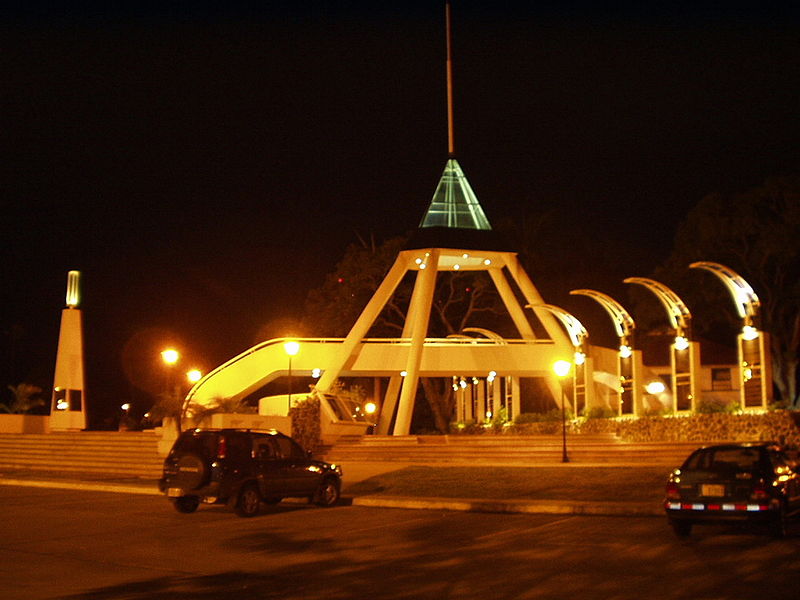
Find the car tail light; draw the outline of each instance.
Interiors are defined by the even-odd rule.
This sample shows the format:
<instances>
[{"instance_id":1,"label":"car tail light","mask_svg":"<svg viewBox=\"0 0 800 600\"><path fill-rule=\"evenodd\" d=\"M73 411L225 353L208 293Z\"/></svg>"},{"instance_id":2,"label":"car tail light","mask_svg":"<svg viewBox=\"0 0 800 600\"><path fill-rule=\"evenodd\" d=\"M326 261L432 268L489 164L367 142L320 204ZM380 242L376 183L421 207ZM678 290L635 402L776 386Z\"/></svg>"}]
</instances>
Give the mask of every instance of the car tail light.
<instances>
[{"instance_id":1,"label":"car tail light","mask_svg":"<svg viewBox=\"0 0 800 600\"><path fill-rule=\"evenodd\" d=\"M762 500L767 499L770 497L768 493L766 485L763 481L758 481L754 486L751 495L751 499L756 500Z\"/></svg>"},{"instance_id":2,"label":"car tail light","mask_svg":"<svg viewBox=\"0 0 800 600\"><path fill-rule=\"evenodd\" d=\"M666 488L666 498L670 500L680 500L680 494L677 483L673 482L668 482Z\"/></svg>"},{"instance_id":3,"label":"car tail light","mask_svg":"<svg viewBox=\"0 0 800 600\"><path fill-rule=\"evenodd\" d=\"M227 441L225 436L220 436L218 441L217 450L217 459L225 459L227 452Z\"/></svg>"}]
</instances>

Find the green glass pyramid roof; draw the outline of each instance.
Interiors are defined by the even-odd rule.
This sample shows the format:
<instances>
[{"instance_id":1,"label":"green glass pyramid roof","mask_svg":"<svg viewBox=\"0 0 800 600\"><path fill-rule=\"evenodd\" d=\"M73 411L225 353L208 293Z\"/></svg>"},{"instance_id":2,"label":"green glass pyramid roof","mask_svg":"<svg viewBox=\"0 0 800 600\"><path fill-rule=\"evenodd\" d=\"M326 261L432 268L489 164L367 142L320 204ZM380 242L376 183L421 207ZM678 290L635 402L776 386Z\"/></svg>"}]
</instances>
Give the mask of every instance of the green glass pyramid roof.
<instances>
[{"instance_id":1,"label":"green glass pyramid roof","mask_svg":"<svg viewBox=\"0 0 800 600\"><path fill-rule=\"evenodd\" d=\"M491 226L460 166L454 158L450 158L447 163L430 205L420 224L419 228L442 227L464 229L491 230Z\"/></svg>"}]
</instances>

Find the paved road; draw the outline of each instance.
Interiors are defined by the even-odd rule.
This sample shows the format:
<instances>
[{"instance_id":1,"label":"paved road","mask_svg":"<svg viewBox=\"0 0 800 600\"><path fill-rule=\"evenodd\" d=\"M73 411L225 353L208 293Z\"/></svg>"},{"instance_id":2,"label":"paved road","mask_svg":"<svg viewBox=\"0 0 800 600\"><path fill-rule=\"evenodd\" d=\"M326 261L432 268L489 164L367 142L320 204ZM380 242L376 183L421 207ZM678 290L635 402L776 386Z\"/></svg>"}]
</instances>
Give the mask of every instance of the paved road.
<instances>
[{"instance_id":1,"label":"paved road","mask_svg":"<svg viewBox=\"0 0 800 600\"><path fill-rule=\"evenodd\" d=\"M195 515L178 515L162 497L21 487L0 487L0 504L5 509L0 527L0 593L16 600L55 598L101 600L259 598L337 599L342 598L464 598L717 599L796 599L800 572L800 529L787 540L775 541L760 531L698 526L697 535L685 542L675 539L662 518L495 514L444 511L375 509L357 506L322 509L287 504L265 509L263 516L240 520L222 507L202 507Z\"/></svg>"}]
</instances>

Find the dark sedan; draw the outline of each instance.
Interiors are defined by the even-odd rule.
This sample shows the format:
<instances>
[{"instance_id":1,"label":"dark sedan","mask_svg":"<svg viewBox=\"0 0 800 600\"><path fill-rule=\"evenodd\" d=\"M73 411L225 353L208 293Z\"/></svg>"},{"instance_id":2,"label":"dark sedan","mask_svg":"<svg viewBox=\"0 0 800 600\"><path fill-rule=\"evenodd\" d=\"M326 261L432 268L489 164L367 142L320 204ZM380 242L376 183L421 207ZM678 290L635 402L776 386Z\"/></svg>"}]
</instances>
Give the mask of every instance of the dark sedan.
<instances>
[{"instance_id":1,"label":"dark sedan","mask_svg":"<svg viewBox=\"0 0 800 600\"><path fill-rule=\"evenodd\" d=\"M724 444L704 447L694 451L679 469L674 470L668 480L664 505L667 517L676 534L681 537L690 536L693 524L721 521L753 521L768 524L773 534L779 537L786 536L786 519L800 513L800 479L795 464L777 444L766 442Z\"/></svg>"}]
</instances>

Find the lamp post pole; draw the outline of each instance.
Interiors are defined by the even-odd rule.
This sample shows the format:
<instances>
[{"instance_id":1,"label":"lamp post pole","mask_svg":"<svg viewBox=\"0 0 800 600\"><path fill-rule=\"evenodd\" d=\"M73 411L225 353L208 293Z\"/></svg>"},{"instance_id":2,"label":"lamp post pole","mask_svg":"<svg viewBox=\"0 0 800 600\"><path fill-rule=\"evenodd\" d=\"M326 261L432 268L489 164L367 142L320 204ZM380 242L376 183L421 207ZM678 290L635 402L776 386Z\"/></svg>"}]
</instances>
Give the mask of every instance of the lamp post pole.
<instances>
[{"instance_id":1,"label":"lamp post pole","mask_svg":"<svg viewBox=\"0 0 800 600\"><path fill-rule=\"evenodd\" d=\"M181 413L180 409L177 405L179 401L179 396L177 390L177 385L174 379L174 369L176 364L180 358L180 353L176 350L172 348L168 348L161 352L162 361L167 365L167 384L166 401L170 411L177 409L174 416L176 428L179 433L182 429L181 424Z\"/></svg>"},{"instance_id":2,"label":"lamp post pole","mask_svg":"<svg viewBox=\"0 0 800 600\"><path fill-rule=\"evenodd\" d=\"M562 463L566 463L569 462L567 451L566 426L566 413L565 409L566 399L565 392L562 384L562 407L561 405L562 413Z\"/></svg>"},{"instance_id":3,"label":"lamp post pole","mask_svg":"<svg viewBox=\"0 0 800 600\"><path fill-rule=\"evenodd\" d=\"M288 357L288 399L287 416L289 416L292 404L292 357L299 352L299 343L295 341L288 341L284 343L284 349Z\"/></svg>"},{"instance_id":4,"label":"lamp post pole","mask_svg":"<svg viewBox=\"0 0 800 600\"><path fill-rule=\"evenodd\" d=\"M291 407L292 387L292 357L290 354L288 361L288 410L290 411ZM287 414L288 416L288 411Z\"/></svg>"}]
</instances>

